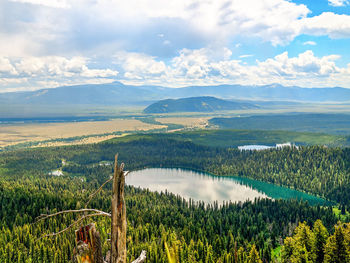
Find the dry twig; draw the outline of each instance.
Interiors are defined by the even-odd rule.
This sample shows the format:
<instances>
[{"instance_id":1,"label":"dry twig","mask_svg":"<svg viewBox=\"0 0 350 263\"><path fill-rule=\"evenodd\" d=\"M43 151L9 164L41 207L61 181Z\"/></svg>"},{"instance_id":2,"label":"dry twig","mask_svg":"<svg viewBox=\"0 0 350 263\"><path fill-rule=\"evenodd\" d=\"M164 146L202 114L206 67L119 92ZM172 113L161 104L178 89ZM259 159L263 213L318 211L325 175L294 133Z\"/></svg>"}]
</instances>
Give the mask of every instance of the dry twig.
<instances>
[{"instance_id":1,"label":"dry twig","mask_svg":"<svg viewBox=\"0 0 350 263\"><path fill-rule=\"evenodd\" d=\"M89 196L89 200L88 201L85 205L85 207L86 209L88 205L96 194L100 191L101 191L104 186L108 183L113 180L113 177L112 177L109 179L104 183L93 193Z\"/></svg>"},{"instance_id":2,"label":"dry twig","mask_svg":"<svg viewBox=\"0 0 350 263\"><path fill-rule=\"evenodd\" d=\"M68 210L60 211L56 213L52 214L43 214L38 217L37 216L36 223L46 219L52 217L62 214L69 213L76 213L89 212L93 212L100 213L102 215L109 216L110 218L111 214L109 213L107 213L103 211L96 209L90 209L86 208L84 209L72 210Z\"/></svg>"},{"instance_id":3,"label":"dry twig","mask_svg":"<svg viewBox=\"0 0 350 263\"><path fill-rule=\"evenodd\" d=\"M56 233L53 233L45 235L37 239L38 240L42 239L42 238L55 236L61 234L66 231L68 230L83 220L88 217L101 216L112 216L108 213L102 212L100 213L98 213L85 215L81 217L66 228Z\"/></svg>"},{"instance_id":4,"label":"dry twig","mask_svg":"<svg viewBox=\"0 0 350 263\"><path fill-rule=\"evenodd\" d=\"M100 192L105 185L113 180L113 176L105 182L93 193L89 196L89 199L85 206L86 209L87 207L95 195ZM129 173L129 171L125 171L124 174L124 176L127 176Z\"/></svg>"}]
</instances>

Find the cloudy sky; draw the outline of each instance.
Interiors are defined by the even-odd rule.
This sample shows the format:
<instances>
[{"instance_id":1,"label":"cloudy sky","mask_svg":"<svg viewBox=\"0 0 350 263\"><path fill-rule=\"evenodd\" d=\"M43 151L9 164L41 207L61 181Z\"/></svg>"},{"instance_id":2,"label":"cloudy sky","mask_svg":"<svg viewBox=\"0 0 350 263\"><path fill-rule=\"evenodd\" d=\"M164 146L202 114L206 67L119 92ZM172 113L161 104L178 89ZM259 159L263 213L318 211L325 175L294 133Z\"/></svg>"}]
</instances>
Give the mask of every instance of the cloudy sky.
<instances>
[{"instance_id":1,"label":"cloudy sky","mask_svg":"<svg viewBox=\"0 0 350 263\"><path fill-rule=\"evenodd\" d=\"M106 83L116 81L131 84L159 85L177 87L188 85L235 84L248 84L257 85L275 83L308 87L340 86L350 89L350 0L182 0L0 0L0 92L52 88L57 86L87 83Z\"/></svg>"}]
</instances>

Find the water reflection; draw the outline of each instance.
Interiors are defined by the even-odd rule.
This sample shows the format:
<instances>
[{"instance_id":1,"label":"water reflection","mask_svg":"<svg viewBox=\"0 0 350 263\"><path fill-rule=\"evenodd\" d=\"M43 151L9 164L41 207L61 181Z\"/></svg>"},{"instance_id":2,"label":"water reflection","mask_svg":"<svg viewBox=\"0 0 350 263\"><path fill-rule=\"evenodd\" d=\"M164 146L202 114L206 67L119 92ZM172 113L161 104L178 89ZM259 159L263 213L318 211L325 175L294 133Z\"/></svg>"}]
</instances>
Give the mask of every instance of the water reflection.
<instances>
[{"instance_id":1,"label":"water reflection","mask_svg":"<svg viewBox=\"0 0 350 263\"><path fill-rule=\"evenodd\" d=\"M275 147L263 145L246 145L242 146L238 146L238 149L241 150L255 150L259 151L260 150L264 150L268 149L275 148Z\"/></svg>"},{"instance_id":2,"label":"water reflection","mask_svg":"<svg viewBox=\"0 0 350 263\"><path fill-rule=\"evenodd\" d=\"M132 172L127 176L126 181L127 184L160 192L166 190L172 193L177 194L187 199L191 198L195 200L201 200L208 203L212 203L217 200L220 203L230 200L234 202L250 200L254 200L254 198L267 198L267 195L254 189L253 188L242 184L237 181L221 177L215 177L205 174L189 170L177 169L152 168Z\"/></svg>"},{"instance_id":3,"label":"water reflection","mask_svg":"<svg viewBox=\"0 0 350 263\"><path fill-rule=\"evenodd\" d=\"M152 191L165 192L165 190L172 193L177 194L187 199L201 200L207 203L219 202L219 204L225 201L239 202L240 201L253 200L258 197L262 198L285 199L300 199L308 201L312 205L332 205L333 203L318 197L302 192L268 183L247 178L231 176L229 177L220 177L194 171L175 168L152 168L131 172L126 178L126 183L137 187L146 188Z\"/></svg>"}]
</instances>

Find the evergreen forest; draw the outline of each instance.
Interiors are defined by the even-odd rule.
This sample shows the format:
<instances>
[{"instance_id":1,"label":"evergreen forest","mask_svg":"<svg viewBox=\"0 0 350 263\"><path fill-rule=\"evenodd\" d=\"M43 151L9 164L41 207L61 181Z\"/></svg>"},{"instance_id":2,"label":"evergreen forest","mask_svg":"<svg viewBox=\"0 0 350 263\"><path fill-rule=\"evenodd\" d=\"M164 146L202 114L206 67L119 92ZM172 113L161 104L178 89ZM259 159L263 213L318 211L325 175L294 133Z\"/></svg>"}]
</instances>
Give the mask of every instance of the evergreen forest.
<instances>
[{"instance_id":1,"label":"evergreen forest","mask_svg":"<svg viewBox=\"0 0 350 263\"><path fill-rule=\"evenodd\" d=\"M97 144L38 148L0 152L0 262L72 262L75 244L74 237L74 228L54 237L44 236L62 230L71 224L79 215L67 214L36 222L38 216L63 210L83 208L91 194L113 174L113 161L115 153L119 153L119 160L125 163L126 170L135 170L147 167L179 167L202 171L221 176L235 175L264 181L299 190L322 197L333 202L335 206L313 206L301 200L261 199L235 203L228 202L209 204L184 198L167 192L155 192L130 186L126 187L128 263L134 260L142 250L147 250L147 262L169 262L169 255L177 262L250 262L350 262L350 148L315 146L286 147L261 151L242 151L232 147L207 146L193 141L164 134L129 135ZM111 206L111 185L107 185L88 206L108 212ZM103 254L109 250L110 219L105 217L92 218L101 234ZM64 174L58 177L49 173L54 170L60 170Z\"/></svg>"}]
</instances>

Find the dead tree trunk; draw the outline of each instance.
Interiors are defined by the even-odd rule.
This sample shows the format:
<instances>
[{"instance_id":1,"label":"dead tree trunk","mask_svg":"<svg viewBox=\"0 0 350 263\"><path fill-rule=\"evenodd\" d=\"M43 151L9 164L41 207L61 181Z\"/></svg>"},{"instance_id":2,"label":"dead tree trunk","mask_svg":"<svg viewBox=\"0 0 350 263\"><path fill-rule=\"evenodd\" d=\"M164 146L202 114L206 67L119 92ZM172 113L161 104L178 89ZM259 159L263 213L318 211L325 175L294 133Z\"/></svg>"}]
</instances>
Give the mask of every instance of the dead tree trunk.
<instances>
[{"instance_id":1,"label":"dead tree trunk","mask_svg":"<svg viewBox=\"0 0 350 263\"><path fill-rule=\"evenodd\" d=\"M70 229L85 219L89 217L106 216L111 217L111 250L107 252L107 256L106 257L107 263L126 263L126 258L127 254L126 249L126 227L127 223L126 218L126 209L124 195L125 177L128 173L123 171L124 167L123 163L118 167L118 153L115 157L114 175L104 183L93 193L89 197L84 209L74 210L66 210L51 214L43 214L37 218L37 222L62 214L71 213L85 213L83 215L66 228L58 232L45 235L39 238L56 236ZM103 262L100 234L95 229L95 224L89 224L76 231L76 241L77 245L75 253L74 251L75 259L79 262L91 262L98 263ZM113 179L112 200L112 213L110 214L100 210L87 208L88 205L95 195L100 192L105 185ZM140 257L131 263L143 263L146 259L146 251L142 251ZM90 252L92 248L93 253Z\"/></svg>"},{"instance_id":2,"label":"dead tree trunk","mask_svg":"<svg viewBox=\"0 0 350 263\"><path fill-rule=\"evenodd\" d=\"M118 154L115 157L115 162L113 182L112 202L111 225L111 263L126 263L126 211L124 195L125 176L123 169L125 164L118 165Z\"/></svg>"}]
</instances>

